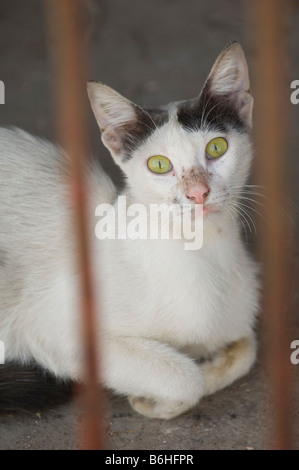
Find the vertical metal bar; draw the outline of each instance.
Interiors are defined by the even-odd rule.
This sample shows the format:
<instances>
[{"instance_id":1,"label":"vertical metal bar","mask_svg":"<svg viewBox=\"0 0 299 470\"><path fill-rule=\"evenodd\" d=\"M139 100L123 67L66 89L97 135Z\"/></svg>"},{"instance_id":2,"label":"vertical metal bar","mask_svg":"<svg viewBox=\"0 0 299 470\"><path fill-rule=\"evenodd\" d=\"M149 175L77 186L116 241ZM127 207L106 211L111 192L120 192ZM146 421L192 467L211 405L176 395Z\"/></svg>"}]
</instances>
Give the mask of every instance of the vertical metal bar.
<instances>
[{"instance_id":1,"label":"vertical metal bar","mask_svg":"<svg viewBox=\"0 0 299 470\"><path fill-rule=\"evenodd\" d=\"M256 69L257 89L257 97L255 101L257 109L257 175L260 183L266 189L265 219L269 222L263 225L262 238L260 247L264 263L265 295L265 308L264 327L269 375L269 399L272 403L272 425L271 448L284 450L292 448L292 425L291 421L292 387L292 376L290 358L290 342L289 333L292 311L290 303L290 263L292 251L289 235L283 210L283 197L286 193L287 183L285 159L287 154L288 138L288 107L289 97L285 90L289 89L287 69L286 24L287 0L256 0L250 4L254 14L255 32L254 40L258 56Z\"/></svg>"},{"instance_id":2,"label":"vertical metal bar","mask_svg":"<svg viewBox=\"0 0 299 470\"><path fill-rule=\"evenodd\" d=\"M71 158L72 163L73 177L71 189L76 217L76 225L78 245L78 260L81 277L82 301L82 337L85 360L84 370L85 375L81 393L81 403L83 414L84 424L80 430L80 447L84 441L84 449L104 449L100 398L98 384L99 367L97 353L98 352L95 323L95 301L93 292L89 243L87 206L88 198L84 182L84 167L88 153L86 119L86 87L87 53L83 34L82 19L86 13L84 9L85 0L47 0L47 13L50 25L50 38L52 42L55 74L54 79L59 134L62 145ZM84 438L81 432L84 427Z\"/></svg>"}]
</instances>

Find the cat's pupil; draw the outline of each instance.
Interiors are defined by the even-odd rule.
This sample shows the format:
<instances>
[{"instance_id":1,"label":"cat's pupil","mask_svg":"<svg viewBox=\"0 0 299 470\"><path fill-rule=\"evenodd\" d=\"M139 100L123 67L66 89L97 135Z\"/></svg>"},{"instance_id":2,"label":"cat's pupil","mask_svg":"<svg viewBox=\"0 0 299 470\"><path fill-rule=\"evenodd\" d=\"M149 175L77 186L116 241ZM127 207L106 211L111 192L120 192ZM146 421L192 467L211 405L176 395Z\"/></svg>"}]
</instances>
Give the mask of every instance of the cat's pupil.
<instances>
[{"instance_id":1,"label":"cat's pupil","mask_svg":"<svg viewBox=\"0 0 299 470\"><path fill-rule=\"evenodd\" d=\"M161 164L161 161L159 159L159 166L160 170L162 166Z\"/></svg>"}]
</instances>

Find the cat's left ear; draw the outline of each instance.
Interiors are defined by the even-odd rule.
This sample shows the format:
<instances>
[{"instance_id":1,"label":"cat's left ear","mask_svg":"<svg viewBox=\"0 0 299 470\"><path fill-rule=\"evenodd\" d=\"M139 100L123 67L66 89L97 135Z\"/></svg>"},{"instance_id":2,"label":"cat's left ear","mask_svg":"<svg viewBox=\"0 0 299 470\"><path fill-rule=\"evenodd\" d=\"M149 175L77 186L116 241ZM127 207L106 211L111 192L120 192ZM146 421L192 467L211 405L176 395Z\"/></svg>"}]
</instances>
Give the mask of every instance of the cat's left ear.
<instances>
[{"instance_id":1,"label":"cat's left ear","mask_svg":"<svg viewBox=\"0 0 299 470\"><path fill-rule=\"evenodd\" d=\"M206 83L205 87L209 92L215 96L219 95L219 98L223 97L232 103L242 122L250 129L252 128L252 117L253 99L250 90L250 86L248 68L244 52L241 46L238 42L233 42L226 47L218 57L211 71Z\"/></svg>"}]
</instances>

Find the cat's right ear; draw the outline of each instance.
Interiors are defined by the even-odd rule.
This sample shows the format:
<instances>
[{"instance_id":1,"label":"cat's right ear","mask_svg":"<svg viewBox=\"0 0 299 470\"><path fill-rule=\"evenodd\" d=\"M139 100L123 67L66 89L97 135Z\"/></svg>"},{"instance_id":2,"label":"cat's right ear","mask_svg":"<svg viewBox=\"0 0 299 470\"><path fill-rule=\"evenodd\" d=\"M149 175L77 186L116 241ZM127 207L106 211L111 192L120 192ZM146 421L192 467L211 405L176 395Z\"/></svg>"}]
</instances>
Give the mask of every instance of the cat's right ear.
<instances>
[{"instance_id":1,"label":"cat's right ear","mask_svg":"<svg viewBox=\"0 0 299 470\"><path fill-rule=\"evenodd\" d=\"M137 119L135 105L131 102L109 87L99 82L91 81L87 85L87 90L93 112L99 127L101 131L103 144L107 147L115 160L119 163L122 158L124 151L124 137Z\"/></svg>"}]
</instances>

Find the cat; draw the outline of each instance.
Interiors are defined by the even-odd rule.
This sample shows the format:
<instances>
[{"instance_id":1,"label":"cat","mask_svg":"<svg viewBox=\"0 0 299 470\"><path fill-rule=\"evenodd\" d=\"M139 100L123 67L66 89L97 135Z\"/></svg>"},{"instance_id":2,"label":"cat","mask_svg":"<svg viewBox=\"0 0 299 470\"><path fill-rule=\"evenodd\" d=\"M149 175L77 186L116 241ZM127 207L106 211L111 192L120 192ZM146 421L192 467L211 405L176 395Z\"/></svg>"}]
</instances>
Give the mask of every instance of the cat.
<instances>
[{"instance_id":1,"label":"cat","mask_svg":"<svg viewBox=\"0 0 299 470\"><path fill-rule=\"evenodd\" d=\"M137 203L147 208L152 204L183 205L189 204L194 222L195 206L203 207L203 243L201 249L185 250L184 239L97 239L94 232L96 223L95 209L100 203L113 204L117 212L118 192L111 180L97 165L86 169L91 210L92 252L100 314L98 332L101 351L101 379L105 387L127 397L134 410L150 418L171 419L196 406L201 398L227 386L250 370L256 359L255 323L259 307L258 267L244 245L236 210L240 196L249 175L253 156L251 141L253 99L250 92L248 69L243 49L238 42L232 42L218 56L198 98L174 103L155 109L142 109L104 84L92 81L87 84L88 96L105 145L125 175L126 184L120 195L125 196L127 206ZM78 272L74 258L75 242L72 228L72 207L67 184L70 173L68 157L60 148L17 129L0 129L0 339L5 345L6 360L25 364L33 361L59 378L80 381L83 367L80 343Z\"/></svg>"}]
</instances>

